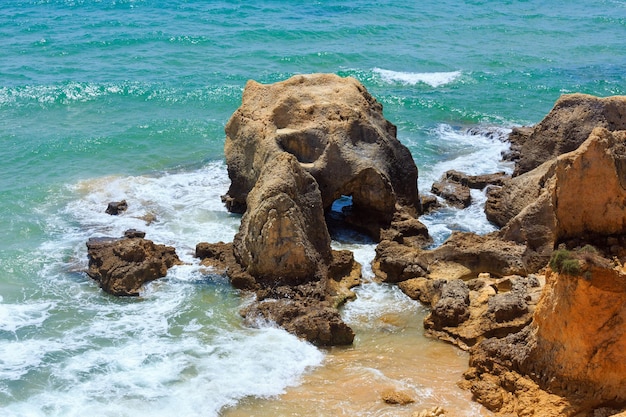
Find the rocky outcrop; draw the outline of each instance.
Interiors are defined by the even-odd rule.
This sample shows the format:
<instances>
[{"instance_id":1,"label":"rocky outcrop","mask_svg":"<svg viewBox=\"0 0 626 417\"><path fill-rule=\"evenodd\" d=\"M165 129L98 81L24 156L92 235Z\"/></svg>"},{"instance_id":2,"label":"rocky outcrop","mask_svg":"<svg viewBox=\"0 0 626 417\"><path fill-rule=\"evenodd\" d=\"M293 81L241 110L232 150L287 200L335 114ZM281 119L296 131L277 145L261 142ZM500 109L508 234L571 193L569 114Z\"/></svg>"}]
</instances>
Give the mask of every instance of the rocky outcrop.
<instances>
[{"instance_id":1,"label":"rocky outcrop","mask_svg":"<svg viewBox=\"0 0 626 417\"><path fill-rule=\"evenodd\" d=\"M533 259L527 258L527 246L503 239L496 233L481 236L471 233L454 232L440 247L430 250L415 248L392 241L383 241L376 247L376 256L372 265L374 273L379 280L385 282L400 282L408 279L420 277L427 277L431 279L467 279L476 277L481 273L489 273L497 276L514 275L525 275L533 271L530 264Z\"/></svg>"},{"instance_id":2,"label":"rocky outcrop","mask_svg":"<svg viewBox=\"0 0 626 417\"><path fill-rule=\"evenodd\" d=\"M102 289L111 294L119 296L138 296L143 284L165 276L170 267L181 264L174 248L163 245L156 244L142 237L146 234L132 230L127 232L125 238L90 238L87 243L89 263L87 274L92 278L97 281Z\"/></svg>"},{"instance_id":3,"label":"rocky outcrop","mask_svg":"<svg viewBox=\"0 0 626 417\"><path fill-rule=\"evenodd\" d=\"M245 323L252 326L261 323L275 323L288 331L317 345L336 345L351 344L355 335L342 320L336 307L354 295L349 289L360 282L360 267L349 251L331 251L330 238L325 222L321 195L316 181L300 164L292 154L283 151L268 162L247 198L247 209L242 219L240 228L232 244L197 244L196 256L203 258L203 264L224 270L234 287L254 291L257 299L242 311Z\"/></svg>"},{"instance_id":4,"label":"rocky outcrop","mask_svg":"<svg viewBox=\"0 0 626 417\"><path fill-rule=\"evenodd\" d=\"M226 125L225 153L231 185L223 200L230 211L244 213L247 206L246 200L266 165L280 153L286 152L295 156L302 168L314 177L320 189L323 208L329 210L334 201L343 195L352 197L351 215L348 219L378 239L380 230L389 227L398 205L412 215L419 213L420 205L417 189L417 170L410 151L396 139L396 127L382 116L382 107L357 80L329 74L297 75L285 81L266 86L250 80L244 90L242 103Z\"/></svg>"},{"instance_id":5,"label":"rocky outcrop","mask_svg":"<svg viewBox=\"0 0 626 417\"><path fill-rule=\"evenodd\" d=\"M504 226L500 233L502 238L528 245L529 249L537 254L539 264L546 263L555 246L561 242L582 237L589 239L596 236L622 235L626 233L626 211L623 206L626 199L626 131L610 132L602 127L593 130L584 143L577 149L544 164L532 171L507 181L504 186L489 193L486 211L489 219L497 224Z\"/></svg>"},{"instance_id":6,"label":"rocky outcrop","mask_svg":"<svg viewBox=\"0 0 626 417\"><path fill-rule=\"evenodd\" d=\"M562 95L553 108L543 120L532 128L514 129L509 137L516 162L516 167L513 175L517 176L535 169L543 163L552 159L564 153L574 151L587 139L594 128L603 127L610 131L626 130L626 97L620 96L601 98L583 94Z\"/></svg>"},{"instance_id":7,"label":"rocky outcrop","mask_svg":"<svg viewBox=\"0 0 626 417\"><path fill-rule=\"evenodd\" d=\"M236 261L232 243L198 243L195 256L202 259L202 264L213 269L214 273L225 273L234 287L254 292L256 299L241 311L245 323L250 326L255 326L274 323L294 334L318 346L342 345L351 344L354 338L354 332L343 322L337 308L356 295L350 290L361 283L361 266L355 261L352 253L348 251L332 251L327 273L322 279L296 285L270 285L265 279L259 282Z\"/></svg>"},{"instance_id":8,"label":"rocky outcrop","mask_svg":"<svg viewBox=\"0 0 626 417\"><path fill-rule=\"evenodd\" d=\"M623 319L626 315L626 271L621 263L615 266L592 251L580 250L566 259L577 263L577 268L564 268L563 259L553 258L552 267L562 270L556 273L551 267L546 273L546 284L530 325L521 331L500 339L488 339L479 344L471 351L470 368L462 385L471 390L476 399L491 410L506 414L537 416L611 415L626 409L626 323Z\"/></svg>"},{"instance_id":9,"label":"rocky outcrop","mask_svg":"<svg viewBox=\"0 0 626 417\"><path fill-rule=\"evenodd\" d=\"M315 179L302 168L295 157L287 152L283 152L274 157L263 169L255 186L248 194L247 204L249 208L243 216L240 228L234 240L234 252L236 260L245 270L258 281L270 285L296 285L312 280L319 280L326 271L331 261L330 237L325 224L321 195Z\"/></svg>"},{"instance_id":10,"label":"rocky outcrop","mask_svg":"<svg viewBox=\"0 0 626 417\"><path fill-rule=\"evenodd\" d=\"M472 176L454 170L450 170L445 173L439 181L433 183L431 190L432 193L441 197L448 202L451 206L459 208L466 208L472 203L470 189L483 189L490 185L503 185L505 179L510 177L503 172Z\"/></svg>"},{"instance_id":11,"label":"rocky outcrop","mask_svg":"<svg viewBox=\"0 0 626 417\"><path fill-rule=\"evenodd\" d=\"M537 277L508 276L503 278L493 278L487 274L480 274L480 276L466 281L459 279L446 280L442 279L414 278L399 283L399 288L410 297L431 307L430 314L423 320L426 335L446 341L467 350L484 339L492 337L501 337L520 330L530 323L541 289Z\"/></svg>"}]
</instances>

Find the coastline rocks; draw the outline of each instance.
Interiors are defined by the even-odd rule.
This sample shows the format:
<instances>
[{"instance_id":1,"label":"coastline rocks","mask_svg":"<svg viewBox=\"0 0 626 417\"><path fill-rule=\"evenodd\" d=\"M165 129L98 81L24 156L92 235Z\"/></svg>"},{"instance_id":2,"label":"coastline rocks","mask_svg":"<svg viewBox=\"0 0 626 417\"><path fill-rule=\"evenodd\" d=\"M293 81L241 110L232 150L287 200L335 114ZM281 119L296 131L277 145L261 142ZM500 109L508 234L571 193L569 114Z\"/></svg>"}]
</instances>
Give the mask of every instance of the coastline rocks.
<instances>
[{"instance_id":1,"label":"coastline rocks","mask_svg":"<svg viewBox=\"0 0 626 417\"><path fill-rule=\"evenodd\" d=\"M489 193L486 208L489 219L505 227L499 232L502 238L529 245L529 252L535 252L535 264L545 264L557 243L573 239L589 239L595 236L618 236L626 233L626 211L623 203L626 199L626 131L611 132L601 127L593 130L586 141L575 151L564 154L532 171L507 181L504 186Z\"/></svg>"},{"instance_id":2,"label":"coastline rocks","mask_svg":"<svg viewBox=\"0 0 626 417\"><path fill-rule=\"evenodd\" d=\"M196 245L196 257L200 258L203 265L214 269L216 273L225 273L234 287L253 292L256 298L240 312L246 324L253 327L269 323L273 323L298 336L318 346L347 345L353 343L354 333L342 320L337 309L344 302L356 296L350 289L360 284L361 276L361 266L355 261L352 253L348 251L332 251L327 274L320 279L297 285L271 285L266 281L257 282L235 259L232 243L203 243Z\"/></svg>"},{"instance_id":3,"label":"coastline rocks","mask_svg":"<svg viewBox=\"0 0 626 417\"><path fill-rule=\"evenodd\" d=\"M380 230L389 227L398 205L414 216L421 210L417 189L417 168L408 149L396 139L396 127L383 117L382 107L357 80L329 74L296 75L286 81L265 85L250 80L246 85L241 104L226 125L225 153L231 185L223 200L230 211L244 213L247 206L246 198L256 183L263 169L277 154L286 152L295 156L302 167L315 178L320 190L324 210L329 210L334 201L342 196L352 196L351 220L378 239Z\"/></svg>"},{"instance_id":4,"label":"coastline rocks","mask_svg":"<svg viewBox=\"0 0 626 417\"><path fill-rule=\"evenodd\" d=\"M440 247L430 250L414 248L392 241L383 241L376 247L376 256L372 264L373 271L378 279L383 282L400 282L411 278L426 277L433 279L443 279L472 278L481 273L489 273L497 276L516 275L524 275L533 272L528 263L526 246L512 241L504 240L496 233L481 236L472 233L454 232Z\"/></svg>"},{"instance_id":5,"label":"coastline rocks","mask_svg":"<svg viewBox=\"0 0 626 417\"><path fill-rule=\"evenodd\" d=\"M361 271L352 254L346 251L331 251L330 239L325 222L321 196L315 179L304 170L292 154L283 151L268 162L247 198L247 209L242 219L240 228L232 244L197 244L196 256L203 259L202 263L225 271L234 287L255 292L256 300L241 311L245 324L253 326L265 323L274 323L288 331L317 345L325 346L351 344L355 334L341 319L337 307L355 295L349 289L360 283Z\"/></svg>"},{"instance_id":6,"label":"coastline rocks","mask_svg":"<svg viewBox=\"0 0 626 417\"><path fill-rule=\"evenodd\" d=\"M303 169L293 155L283 152L270 160L261 173L255 186L248 195L247 202L248 209L242 219L239 231L236 235L233 243L235 259L245 270L259 282L266 281L272 285L297 285L313 279L318 279L331 262L330 238L325 222L320 192L315 179Z\"/></svg>"},{"instance_id":7,"label":"coastline rocks","mask_svg":"<svg viewBox=\"0 0 626 417\"><path fill-rule=\"evenodd\" d=\"M123 201L116 202L112 202L108 203L107 209L105 211L106 214L114 215L118 215L127 210L128 206L126 200L121 200Z\"/></svg>"},{"instance_id":8,"label":"coastline rocks","mask_svg":"<svg viewBox=\"0 0 626 417\"><path fill-rule=\"evenodd\" d=\"M439 181L433 183L431 190L432 193L443 198L451 205L458 208L467 208L471 203L471 198L470 189L483 189L490 185L502 186L504 181L510 177L503 172L473 176L457 171L451 170L445 173Z\"/></svg>"},{"instance_id":9,"label":"coastline rocks","mask_svg":"<svg viewBox=\"0 0 626 417\"><path fill-rule=\"evenodd\" d=\"M540 284L536 277L509 276L502 278L492 278L487 274L482 274L478 277L465 281L458 279L451 280L419 278L407 280L399 284L399 288L410 297L431 307L431 312L424 320L425 334L456 345L462 349L467 350L484 339L492 337L502 337L510 333L518 331L530 323L534 309L541 291Z\"/></svg>"},{"instance_id":10,"label":"coastline rocks","mask_svg":"<svg viewBox=\"0 0 626 417\"><path fill-rule=\"evenodd\" d=\"M122 238L90 238L87 243L89 263L87 274L96 281L104 291L117 296L137 296L143 284L166 275L169 268L173 266L182 264L175 252L174 248L163 245L156 244L149 240L143 238L142 233L132 230L127 232L126 237Z\"/></svg>"},{"instance_id":11,"label":"coastline rocks","mask_svg":"<svg viewBox=\"0 0 626 417\"><path fill-rule=\"evenodd\" d=\"M612 415L626 409L626 324L623 318L626 313L626 271L622 265L610 266L608 260L600 263L597 258L579 253L580 269L578 274L557 273L548 268L546 276L546 284L534 314L531 325L502 339L487 339L471 350L470 368L465 375L464 387L471 390L476 399L491 410L503 414L515 412L519 415Z\"/></svg>"},{"instance_id":12,"label":"coastline rocks","mask_svg":"<svg viewBox=\"0 0 626 417\"><path fill-rule=\"evenodd\" d=\"M516 166L513 176L517 176L532 170L543 163L560 155L575 150L586 140L593 129L597 127L602 127L611 131L626 130L626 97L620 96L601 98L583 94L562 95L547 116L538 124L531 128L514 129L509 138L515 156L511 159L517 159Z\"/></svg>"}]
</instances>

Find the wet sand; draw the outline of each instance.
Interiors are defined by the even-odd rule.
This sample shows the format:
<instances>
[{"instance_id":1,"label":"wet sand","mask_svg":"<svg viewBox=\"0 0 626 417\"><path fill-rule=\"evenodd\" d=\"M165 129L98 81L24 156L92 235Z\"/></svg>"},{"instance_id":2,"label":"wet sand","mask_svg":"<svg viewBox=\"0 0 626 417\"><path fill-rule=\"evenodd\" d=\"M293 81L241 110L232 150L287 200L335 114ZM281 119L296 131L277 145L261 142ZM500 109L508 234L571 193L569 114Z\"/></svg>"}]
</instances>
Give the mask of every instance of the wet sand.
<instances>
[{"instance_id":1,"label":"wet sand","mask_svg":"<svg viewBox=\"0 0 626 417\"><path fill-rule=\"evenodd\" d=\"M265 399L248 399L222 413L223 417L316 416L380 416L409 417L418 412L439 406L446 410L449 416L488 416L492 414L478 404L471 401L471 394L457 387L457 383L468 366L468 354L449 344L424 337L422 323L427 311L417 303L403 310L403 303L416 303L407 299L403 299L390 310L372 311L367 314L358 314L350 322L356 333L355 345L347 348L332 348L326 351L326 357L322 366L312 370L303 376L300 385L288 389L280 397ZM382 393L390 389L405 392L415 401L406 405L388 405L382 399Z\"/></svg>"}]
</instances>

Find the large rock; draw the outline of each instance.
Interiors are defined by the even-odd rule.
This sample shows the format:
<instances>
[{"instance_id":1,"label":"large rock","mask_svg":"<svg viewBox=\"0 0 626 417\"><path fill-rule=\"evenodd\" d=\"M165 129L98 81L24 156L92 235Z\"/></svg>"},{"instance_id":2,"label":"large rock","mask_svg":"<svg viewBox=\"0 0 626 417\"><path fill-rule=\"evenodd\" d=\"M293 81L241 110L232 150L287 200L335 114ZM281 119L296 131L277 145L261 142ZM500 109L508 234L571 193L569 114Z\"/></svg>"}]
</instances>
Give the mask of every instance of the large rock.
<instances>
[{"instance_id":1,"label":"large rock","mask_svg":"<svg viewBox=\"0 0 626 417\"><path fill-rule=\"evenodd\" d=\"M278 154L287 152L295 156L302 167L313 176L319 185L324 209L329 210L334 201L343 195L352 197L352 220L361 225L376 238L380 229L389 227L398 204L415 215L421 209L417 189L417 169L410 153L396 138L396 127L383 117L381 104L376 101L357 80L329 74L296 75L285 81L266 86L250 80L246 85L241 104L226 125L225 153L231 185L223 200L230 211L242 213L246 211L246 200L265 166Z\"/></svg>"},{"instance_id":2,"label":"large rock","mask_svg":"<svg viewBox=\"0 0 626 417\"><path fill-rule=\"evenodd\" d=\"M123 238L90 238L87 243L89 263L87 274L92 278L97 281L102 289L111 294L121 296L137 296L144 283L163 277L167 274L167 270L171 267L181 263L173 247L157 244L141 237L135 237L138 233L131 233Z\"/></svg>"},{"instance_id":3,"label":"large rock","mask_svg":"<svg viewBox=\"0 0 626 417\"><path fill-rule=\"evenodd\" d=\"M269 161L247 198L247 210L242 219L240 229L234 240L234 254L239 264L258 281L263 281L276 285L296 285L312 280L318 280L326 271L331 261L330 237L325 222L321 196L318 186L314 178L304 170L293 155L286 152L282 152Z\"/></svg>"},{"instance_id":4,"label":"large rock","mask_svg":"<svg viewBox=\"0 0 626 417\"><path fill-rule=\"evenodd\" d=\"M361 266L355 261L352 253L348 251L332 251L332 258L326 275L320 279L297 285L289 285L271 284L266 281L257 282L255 278L245 271L235 258L232 243L211 243L201 242L196 247L196 257L201 258L203 265L212 268L214 273L229 275L230 283L237 288L255 292L256 299L240 311L245 323L250 326L269 323L275 323L290 332L318 346L342 345L351 344L354 338L354 332L342 320L337 308L356 295L350 289L361 283Z\"/></svg>"},{"instance_id":5,"label":"large rock","mask_svg":"<svg viewBox=\"0 0 626 417\"><path fill-rule=\"evenodd\" d=\"M597 127L602 127L612 131L626 129L626 96L618 96L602 98L583 94L568 94L560 97L550 112L542 121L530 129L518 129L513 131L510 136L513 148L518 150L518 160L513 175L517 176L534 169L543 163L560 155L575 150L588 138L591 131Z\"/></svg>"},{"instance_id":6,"label":"large rock","mask_svg":"<svg viewBox=\"0 0 626 417\"><path fill-rule=\"evenodd\" d=\"M534 313L532 323L518 333L513 333L502 339L487 339L471 350L470 367L463 385L471 390L477 400L492 410L503 414L568 416L579 415L612 415L626 408L626 309L626 271L621 264L616 266L592 252L580 250L568 259L577 262L579 267L567 269L576 273L556 272L549 268L546 275L546 284ZM559 262L551 262L551 266L559 267Z\"/></svg>"},{"instance_id":7,"label":"large rock","mask_svg":"<svg viewBox=\"0 0 626 417\"><path fill-rule=\"evenodd\" d=\"M561 242L582 237L587 239L596 236L618 236L626 234L626 210L624 204L626 200L626 131L611 132L602 127L593 130L584 143L574 151L560 156L525 174L507 181L503 187L490 193L486 207L489 218L504 227L500 232L501 238L525 244L538 255L535 264L545 264L556 245Z\"/></svg>"},{"instance_id":8,"label":"large rock","mask_svg":"<svg viewBox=\"0 0 626 417\"><path fill-rule=\"evenodd\" d=\"M626 96L619 96L600 98L583 94L562 95L553 108L543 120L531 129L515 129L510 136L513 149L518 151L517 160L514 176L520 175L533 169L545 162L565 153L575 150L586 140L593 129L597 127L603 127L611 131L626 129Z\"/></svg>"}]
</instances>

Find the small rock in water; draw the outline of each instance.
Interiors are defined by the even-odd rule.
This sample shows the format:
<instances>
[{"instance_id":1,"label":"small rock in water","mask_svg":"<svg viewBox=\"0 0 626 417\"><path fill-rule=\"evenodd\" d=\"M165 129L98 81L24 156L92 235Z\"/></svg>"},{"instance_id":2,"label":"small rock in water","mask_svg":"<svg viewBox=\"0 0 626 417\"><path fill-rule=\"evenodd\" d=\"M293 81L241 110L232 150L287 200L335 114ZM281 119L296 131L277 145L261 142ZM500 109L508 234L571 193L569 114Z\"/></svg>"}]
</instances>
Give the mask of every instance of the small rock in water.
<instances>
[{"instance_id":1,"label":"small rock in water","mask_svg":"<svg viewBox=\"0 0 626 417\"><path fill-rule=\"evenodd\" d=\"M394 389L387 389L382 393L381 397L384 402L388 404L395 404L404 405L416 402L408 393L402 391L398 391Z\"/></svg>"},{"instance_id":2,"label":"small rock in water","mask_svg":"<svg viewBox=\"0 0 626 417\"><path fill-rule=\"evenodd\" d=\"M124 232L124 236L127 238L144 238L146 234L145 232L134 229L129 229Z\"/></svg>"},{"instance_id":3,"label":"small rock in water","mask_svg":"<svg viewBox=\"0 0 626 417\"><path fill-rule=\"evenodd\" d=\"M113 215L118 215L123 212L127 210L128 206L128 205L125 199L121 201L117 202L111 202L109 203L105 212L108 214Z\"/></svg>"},{"instance_id":4,"label":"small rock in water","mask_svg":"<svg viewBox=\"0 0 626 417\"><path fill-rule=\"evenodd\" d=\"M413 414L412 417L445 417L446 415L446 411L442 408L438 406L431 409L425 410L420 411Z\"/></svg>"}]
</instances>

